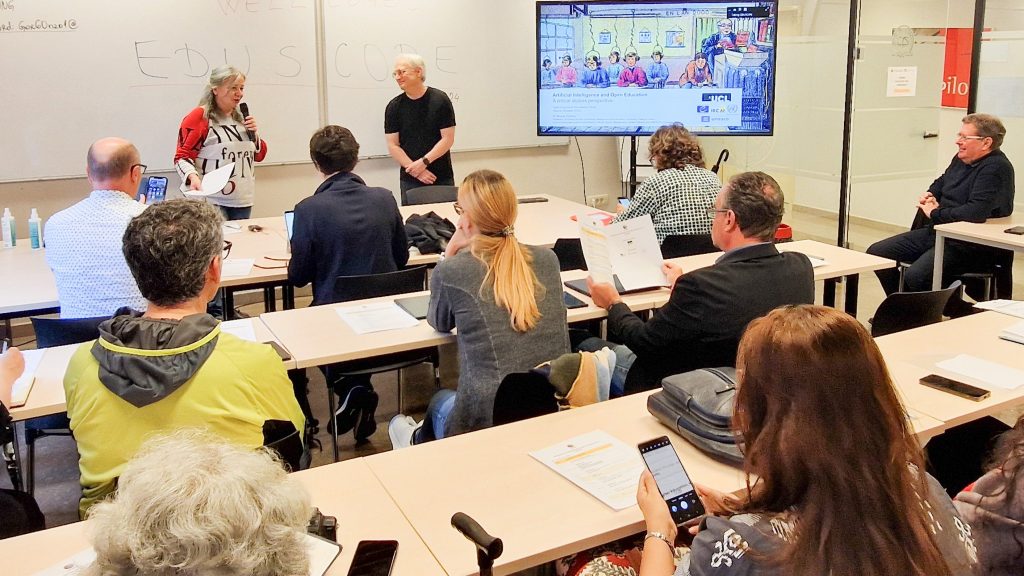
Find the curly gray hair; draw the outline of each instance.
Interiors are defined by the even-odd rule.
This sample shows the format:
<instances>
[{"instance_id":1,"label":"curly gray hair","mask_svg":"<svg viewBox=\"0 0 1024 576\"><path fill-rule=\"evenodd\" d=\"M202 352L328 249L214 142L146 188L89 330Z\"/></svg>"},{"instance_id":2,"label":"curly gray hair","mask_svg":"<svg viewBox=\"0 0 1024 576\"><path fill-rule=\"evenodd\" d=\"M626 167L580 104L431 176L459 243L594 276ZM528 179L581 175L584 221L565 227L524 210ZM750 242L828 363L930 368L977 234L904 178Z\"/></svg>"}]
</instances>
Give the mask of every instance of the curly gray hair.
<instances>
[{"instance_id":1,"label":"curly gray hair","mask_svg":"<svg viewBox=\"0 0 1024 576\"><path fill-rule=\"evenodd\" d=\"M265 449L253 450L242 448L201 430L185 430L153 439L127 464L114 497L91 508L91 540L98 557L87 573L93 575L193 576L202 574L267 576L308 574L308 560L303 539L311 508L308 493L289 477L275 455Z\"/></svg>"}]
</instances>

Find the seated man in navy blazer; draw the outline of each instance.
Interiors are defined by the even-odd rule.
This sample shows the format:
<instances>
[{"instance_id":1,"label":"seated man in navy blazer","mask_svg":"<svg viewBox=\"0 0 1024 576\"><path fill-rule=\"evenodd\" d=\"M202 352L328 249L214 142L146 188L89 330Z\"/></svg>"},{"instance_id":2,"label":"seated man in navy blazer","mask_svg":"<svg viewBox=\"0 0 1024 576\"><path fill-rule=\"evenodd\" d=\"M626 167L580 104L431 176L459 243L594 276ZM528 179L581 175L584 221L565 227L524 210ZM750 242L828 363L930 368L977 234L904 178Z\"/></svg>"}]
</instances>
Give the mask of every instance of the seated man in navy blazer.
<instances>
[{"instance_id":1,"label":"seated man in navy blazer","mask_svg":"<svg viewBox=\"0 0 1024 576\"><path fill-rule=\"evenodd\" d=\"M665 262L664 271L673 288L669 301L646 322L631 312L612 285L588 280L594 304L608 309L608 329L624 346L616 346L617 366L613 386L624 386L626 394L659 387L663 377L705 367L734 366L739 339L749 322L777 307L793 304L814 303L814 281L811 263L802 253L779 253L772 241L784 212L784 197L778 182L763 172L746 172L733 177L718 194L713 209L712 240L724 253L713 266L685 273L675 264ZM580 348L591 349L585 341Z\"/></svg>"}]
</instances>

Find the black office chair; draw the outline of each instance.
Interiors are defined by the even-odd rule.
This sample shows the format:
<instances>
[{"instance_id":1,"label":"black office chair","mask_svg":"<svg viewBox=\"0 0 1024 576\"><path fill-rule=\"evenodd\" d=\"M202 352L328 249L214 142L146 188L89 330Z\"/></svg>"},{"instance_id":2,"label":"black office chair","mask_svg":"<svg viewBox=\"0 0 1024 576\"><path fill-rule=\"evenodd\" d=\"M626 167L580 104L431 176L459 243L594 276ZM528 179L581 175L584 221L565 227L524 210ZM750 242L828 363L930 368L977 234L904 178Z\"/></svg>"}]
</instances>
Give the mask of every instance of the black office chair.
<instances>
[{"instance_id":1,"label":"black office chair","mask_svg":"<svg viewBox=\"0 0 1024 576\"><path fill-rule=\"evenodd\" d=\"M552 248L559 262L560 271L564 271L580 269L586 271L588 269L583 252L580 239L576 238L558 238Z\"/></svg>"},{"instance_id":2,"label":"black office chair","mask_svg":"<svg viewBox=\"0 0 1024 576\"><path fill-rule=\"evenodd\" d=\"M455 202L457 198L458 187L446 185L432 185L415 188L405 191L402 195L402 202L404 206L415 205L449 202Z\"/></svg>"},{"instance_id":3,"label":"black office chair","mask_svg":"<svg viewBox=\"0 0 1024 576\"><path fill-rule=\"evenodd\" d=\"M559 411L555 394L555 389L543 375L532 372L518 372L507 375L500 384L496 392L492 416L493 425L497 426Z\"/></svg>"},{"instance_id":4,"label":"black office chair","mask_svg":"<svg viewBox=\"0 0 1024 576\"><path fill-rule=\"evenodd\" d=\"M303 444L300 433L292 422L280 420L269 420L263 423L264 448L275 451L290 472L309 468L311 458L308 450Z\"/></svg>"},{"instance_id":5,"label":"black office chair","mask_svg":"<svg viewBox=\"0 0 1024 576\"><path fill-rule=\"evenodd\" d=\"M955 281L946 289L935 291L913 292L900 292L894 293L885 298L876 311L872 323L871 331L873 338L889 334L941 322L944 308L951 297L961 289L961 281Z\"/></svg>"},{"instance_id":6,"label":"black office chair","mask_svg":"<svg viewBox=\"0 0 1024 576\"><path fill-rule=\"evenodd\" d=\"M668 259L703 254L716 252L720 250L712 242L711 234L703 234L669 235L662 241L661 248L663 258Z\"/></svg>"},{"instance_id":7,"label":"black office chair","mask_svg":"<svg viewBox=\"0 0 1024 576\"><path fill-rule=\"evenodd\" d=\"M90 341L99 337L99 324L109 318L109 316L73 319L60 319L33 317L31 320L36 338L37 348L47 348ZM71 436L70 423L66 413L66 412L27 420L24 425L25 439L27 448L25 477L26 491L31 494L34 492L34 457L35 441L46 436Z\"/></svg>"},{"instance_id":8,"label":"black office chair","mask_svg":"<svg viewBox=\"0 0 1024 576\"><path fill-rule=\"evenodd\" d=\"M337 278L331 298L331 303L335 303L421 291L426 288L427 274L427 266L419 266L393 272L365 275L341 276ZM377 357L333 364L322 367L329 386L346 376L365 376L398 370L398 396L399 412L402 408L402 385L401 370L422 363L430 363L434 370L435 387L440 388L440 356L437 347L421 349L398 352ZM331 425L334 458L336 462L339 456L337 426ZM334 394L328 391L329 405L331 419L335 417L336 408Z\"/></svg>"}]
</instances>

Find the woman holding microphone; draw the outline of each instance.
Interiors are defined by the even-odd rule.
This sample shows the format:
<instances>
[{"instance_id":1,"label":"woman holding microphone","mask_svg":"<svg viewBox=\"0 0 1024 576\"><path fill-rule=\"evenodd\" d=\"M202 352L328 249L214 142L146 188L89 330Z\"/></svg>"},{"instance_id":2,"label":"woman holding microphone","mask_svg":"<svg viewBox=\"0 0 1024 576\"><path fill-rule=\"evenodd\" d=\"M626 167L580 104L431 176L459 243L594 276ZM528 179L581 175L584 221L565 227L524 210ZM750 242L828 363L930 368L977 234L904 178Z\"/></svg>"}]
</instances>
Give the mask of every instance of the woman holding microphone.
<instances>
[{"instance_id":1,"label":"woman holding microphone","mask_svg":"<svg viewBox=\"0 0 1024 576\"><path fill-rule=\"evenodd\" d=\"M246 114L248 108L243 104L238 108L244 94L246 77L239 69L224 64L213 70L199 103L181 122L174 160L176 169L182 180L182 191L199 190L204 175L232 162L235 164L231 178L222 190L206 197L207 201L219 207L225 220L249 219L254 199L254 163L262 161L267 153L267 144L259 137L257 124L253 117Z\"/></svg>"}]
</instances>

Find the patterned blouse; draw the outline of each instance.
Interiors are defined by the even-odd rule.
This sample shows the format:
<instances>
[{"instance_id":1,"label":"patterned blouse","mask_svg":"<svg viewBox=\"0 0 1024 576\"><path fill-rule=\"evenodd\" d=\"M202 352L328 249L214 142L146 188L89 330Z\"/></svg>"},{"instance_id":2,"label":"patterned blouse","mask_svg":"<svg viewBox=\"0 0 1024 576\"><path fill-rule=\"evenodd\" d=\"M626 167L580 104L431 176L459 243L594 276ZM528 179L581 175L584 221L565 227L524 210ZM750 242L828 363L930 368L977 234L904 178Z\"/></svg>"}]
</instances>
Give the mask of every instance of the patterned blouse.
<instances>
[{"instance_id":1,"label":"patterned blouse","mask_svg":"<svg viewBox=\"0 0 1024 576\"><path fill-rule=\"evenodd\" d=\"M670 235L710 233L712 220L706 213L712 207L722 185L717 175L706 169L690 165L681 170L674 168L662 170L646 180L638 187L629 207L615 217L614 223L650 214L659 243L663 242L666 236Z\"/></svg>"}]
</instances>

